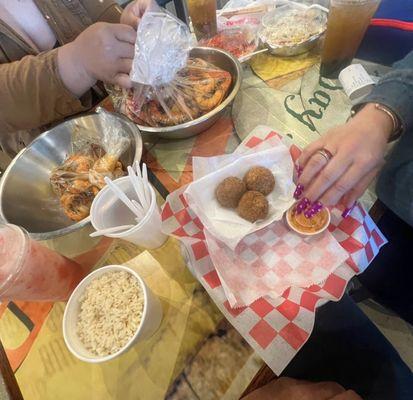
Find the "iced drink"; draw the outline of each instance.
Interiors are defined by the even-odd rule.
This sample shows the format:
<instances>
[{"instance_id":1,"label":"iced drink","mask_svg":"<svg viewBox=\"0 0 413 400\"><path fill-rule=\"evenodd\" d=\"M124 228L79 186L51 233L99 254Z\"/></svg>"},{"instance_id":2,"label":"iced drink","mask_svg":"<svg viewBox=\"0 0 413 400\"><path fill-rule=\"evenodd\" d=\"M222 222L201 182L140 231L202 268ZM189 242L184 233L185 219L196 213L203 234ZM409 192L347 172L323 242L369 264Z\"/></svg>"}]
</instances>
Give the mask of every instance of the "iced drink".
<instances>
[{"instance_id":1,"label":"iced drink","mask_svg":"<svg viewBox=\"0 0 413 400\"><path fill-rule=\"evenodd\" d=\"M67 300L71 293L87 272L84 268L75 262L68 259L30 239L26 231L16 226L0 224L0 301L9 300L36 301L60 301Z\"/></svg>"},{"instance_id":2,"label":"iced drink","mask_svg":"<svg viewBox=\"0 0 413 400\"><path fill-rule=\"evenodd\" d=\"M217 34L216 2L216 0L187 0L188 10L197 39L199 40L212 37Z\"/></svg>"},{"instance_id":3,"label":"iced drink","mask_svg":"<svg viewBox=\"0 0 413 400\"><path fill-rule=\"evenodd\" d=\"M342 69L350 65L359 47L369 25L371 19L375 13L379 5L381 0L331 0L325 42L322 54L320 75L327 78L336 79Z\"/></svg>"}]
</instances>

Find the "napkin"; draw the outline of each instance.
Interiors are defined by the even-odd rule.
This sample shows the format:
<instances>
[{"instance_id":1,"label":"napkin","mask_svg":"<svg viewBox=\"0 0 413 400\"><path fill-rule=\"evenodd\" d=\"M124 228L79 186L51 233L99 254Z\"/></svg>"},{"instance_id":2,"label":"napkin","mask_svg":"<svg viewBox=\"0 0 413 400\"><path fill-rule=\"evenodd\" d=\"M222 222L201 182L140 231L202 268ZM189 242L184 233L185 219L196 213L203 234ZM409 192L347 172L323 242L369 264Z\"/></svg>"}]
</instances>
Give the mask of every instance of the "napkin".
<instances>
[{"instance_id":1,"label":"napkin","mask_svg":"<svg viewBox=\"0 0 413 400\"><path fill-rule=\"evenodd\" d=\"M188 203L200 219L202 223L209 232L227 246L233 250L244 237L282 219L283 215L294 203L293 195L294 191L293 176L293 162L287 146L278 138L273 138L269 149L267 145L261 152L259 147L253 152L242 153L238 152L228 156L213 157L204 159L194 158L193 165L195 181L186 188L184 195ZM266 219L251 223L241 218L235 210L222 207L216 199L215 190L219 183L227 177L235 176L241 179L250 168L257 165L262 166L271 170L275 178L275 188L267 197L269 204L269 213Z\"/></svg>"},{"instance_id":2,"label":"napkin","mask_svg":"<svg viewBox=\"0 0 413 400\"><path fill-rule=\"evenodd\" d=\"M291 231L283 221L275 222L263 229L245 237L233 251L218 240L205 229L204 232L209 252L231 307L239 307L249 305L259 298L266 296L278 298L290 287L309 287L323 281L348 258L348 254L328 231L318 236L307 238L302 237Z\"/></svg>"}]
</instances>

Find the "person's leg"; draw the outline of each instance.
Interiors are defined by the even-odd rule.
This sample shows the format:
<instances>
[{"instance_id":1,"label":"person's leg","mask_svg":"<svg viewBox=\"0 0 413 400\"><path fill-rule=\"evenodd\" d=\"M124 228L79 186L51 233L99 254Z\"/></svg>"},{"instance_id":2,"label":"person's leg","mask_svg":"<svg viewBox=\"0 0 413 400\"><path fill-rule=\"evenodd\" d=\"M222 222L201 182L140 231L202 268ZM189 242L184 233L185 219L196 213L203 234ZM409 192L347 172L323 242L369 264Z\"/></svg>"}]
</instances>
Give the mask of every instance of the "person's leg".
<instances>
[{"instance_id":1,"label":"person's leg","mask_svg":"<svg viewBox=\"0 0 413 400\"><path fill-rule=\"evenodd\" d=\"M413 374L391 345L375 326L347 295L339 303L330 302L317 310L314 330L310 338L285 370L282 375L293 378L314 381L333 381L341 384L344 388L354 390L365 400L413 400Z\"/></svg>"},{"instance_id":2,"label":"person's leg","mask_svg":"<svg viewBox=\"0 0 413 400\"><path fill-rule=\"evenodd\" d=\"M383 247L378 255L366 271L358 277L359 281L372 295L375 300L381 304L393 310L409 323L413 324L413 227L407 224L388 209L377 225L390 242Z\"/></svg>"}]
</instances>

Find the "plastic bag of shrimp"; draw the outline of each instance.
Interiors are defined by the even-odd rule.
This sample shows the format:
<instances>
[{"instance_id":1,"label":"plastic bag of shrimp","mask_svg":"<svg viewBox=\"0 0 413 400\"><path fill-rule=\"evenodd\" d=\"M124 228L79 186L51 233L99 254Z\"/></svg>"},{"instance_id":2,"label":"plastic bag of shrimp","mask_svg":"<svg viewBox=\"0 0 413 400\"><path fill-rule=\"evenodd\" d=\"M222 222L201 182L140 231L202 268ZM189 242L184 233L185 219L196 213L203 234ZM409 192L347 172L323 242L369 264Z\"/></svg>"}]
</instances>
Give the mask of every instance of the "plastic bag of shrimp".
<instances>
[{"instance_id":1,"label":"plastic bag of shrimp","mask_svg":"<svg viewBox=\"0 0 413 400\"><path fill-rule=\"evenodd\" d=\"M215 108L224 100L231 85L231 76L229 72L223 70L200 58L194 58L190 55L194 42L187 26L169 13L154 4L144 15L139 25L135 49L135 55L130 76L135 88L124 94L123 112L138 125L156 127L178 125L200 117Z\"/></svg>"},{"instance_id":2,"label":"plastic bag of shrimp","mask_svg":"<svg viewBox=\"0 0 413 400\"><path fill-rule=\"evenodd\" d=\"M72 221L80 221L89 215L91 205L95 196L106 184L104 180L106 176L113 179L123 176L125 167L119 160L122 154L126 151L130 144L130 138L124 131L120 123L103 109L100 113L101 130L88 130L84 125L76 125L72 134L71 152L60 166L53 169L50 178L50 183L55 194L59 197L64 212Z\"/></svg>"}]
</instances>

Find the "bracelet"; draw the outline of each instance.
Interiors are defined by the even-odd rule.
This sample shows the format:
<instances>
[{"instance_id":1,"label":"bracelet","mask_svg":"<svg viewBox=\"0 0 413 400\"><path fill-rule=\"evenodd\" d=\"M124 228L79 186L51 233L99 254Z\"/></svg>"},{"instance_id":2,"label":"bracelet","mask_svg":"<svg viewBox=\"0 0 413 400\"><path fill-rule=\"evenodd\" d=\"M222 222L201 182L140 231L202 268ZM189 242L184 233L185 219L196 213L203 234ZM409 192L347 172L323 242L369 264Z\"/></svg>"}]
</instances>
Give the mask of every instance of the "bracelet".
<instances>
[{"instance_id":1,"label":"bracelet","mask_svg":"<svg viewBox=\"0 0 413 400\"><path fill-rule=\"evenodd\" d=\"M379 110L385 113L391 118L393 126L393 130L389 139L389 142L396 140L400 137L404 129L402 124L397 116L392 110L385 106L379 103L374 103L374 105L375 109ZM367 103L363 104L357 108L352 110L351 113L350 118L354 117L357 113L367 105Z\"/></svg>"},{"instance_id":2,"label":"bracelet","mask_svg":"<svg viewBox=\"0 0 413 400\"><path fill-rule=\"evenodd\" d=\"M381 104L377 103L374 104L376 110L377 109L385 113L391 118L393 126L393 130L389 140L390 141L396 140L401 135L402 131L402 126L397 116L387 107Z\"/></svg>"}]
</instances>

